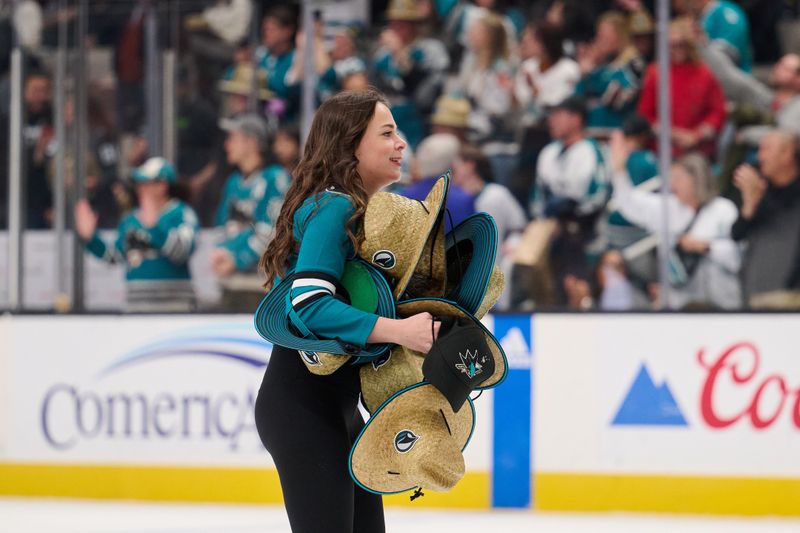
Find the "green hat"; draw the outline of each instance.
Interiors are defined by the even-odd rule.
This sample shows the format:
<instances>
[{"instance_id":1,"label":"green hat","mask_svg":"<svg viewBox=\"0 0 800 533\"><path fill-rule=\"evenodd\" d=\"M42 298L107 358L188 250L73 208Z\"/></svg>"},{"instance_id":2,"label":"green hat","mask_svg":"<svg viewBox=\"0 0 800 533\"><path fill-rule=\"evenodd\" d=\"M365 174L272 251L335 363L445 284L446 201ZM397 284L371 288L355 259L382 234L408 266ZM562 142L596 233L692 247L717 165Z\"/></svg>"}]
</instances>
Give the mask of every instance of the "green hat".
<instances>
[{"instance_id":1,"label":"green hat","mask_svg":"<svg viewBox=\"0 0 800 533\"><path fill-rule=\"evenodd\" d=\"M321 273L294 272L290 270L287 276L266 295L259 306L254 317L255 328L262 337L276 345L298 350L310 371L316 374L330 374L353 356L357 356L359 361L370 360L380 356L388 350L390 345L385 343L358 346L335 339L319 339L306 328L295 311L289 299L292 285L296 280L319 277ZM334 296L361 310L389 318L395 318L394 301L391 290L383 276L377 269L361 259L346 261L344 273L341 280L327 279L321 281L335 289Z\"/></svg>"},{"instance_id":2,"label":"green hat","mask_svg":"<svg viewBox=\"0 0 800 533\"><path fill-rule=\"evenodd\" d=\"M177 181L177 174L173 165L163 157L152 157L139 167L135 168L131 176L132 180L138 183L154 181L164 181L170 184L175 184Z\"/></svg>"}]
</instances>

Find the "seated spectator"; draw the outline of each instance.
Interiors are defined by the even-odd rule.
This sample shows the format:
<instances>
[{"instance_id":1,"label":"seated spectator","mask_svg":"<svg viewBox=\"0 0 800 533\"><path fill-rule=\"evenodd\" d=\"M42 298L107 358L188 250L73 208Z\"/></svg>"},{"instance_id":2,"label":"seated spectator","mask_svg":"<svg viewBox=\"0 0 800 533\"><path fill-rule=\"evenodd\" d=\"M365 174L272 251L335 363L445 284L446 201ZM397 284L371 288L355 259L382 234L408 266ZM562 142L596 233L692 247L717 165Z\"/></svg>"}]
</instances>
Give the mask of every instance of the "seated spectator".
<instances>
[{"instance_id":1,"label":"seated spectator","mask_svg":"<svg viewBox=\"0 0 800 533\"><path fill-rule=\"evenodd\" d=\"M561 28L546 22L526 26L520 45L520 54L523 60L516 74L514 88L514 95L519 115L520 145L516 179L510 187L516 198L524 201L529 197L532 190L538 156L541 151L551 140L546 118L547 107L558 104L573 93L576 85L580 78L580 69L575 61L563 55L563 40Z\"/></svg>"},{"instance_id":2,"label":"seated spectator","mask_svg":"<svg viewBox=\"0 0 800 533\"><path fill-rule=\"evenodd\" d=\"M374 57L374 70L375 84L389 99L391 110L400 131L414 149L427 134L428 126L424 117L429 115L442 88L450 62L447 51L440 40L420 36L418 28L427 15L417 3L409 0L391 0L386 15L390 26L380 34L380 47Z\"/></svg>"},{"instance_id":3,"label":"seated spectator","mask_svg":"<svg viewBox=\"0 0 800 533\"><path fill-rule=\"evenodd\" d=\"M738 218L732 228L732 235L735 240L745 242L747 246L742 269L742 278L745 300L752 306L769 305L768 301L759 304L759 299L772 294L778 302L780 294L786 291L800 289L800 188L797 135L786 130L775 130L764 137L759 148L758 156L760 171L749 165L743 165L736 170L733 183L741 191L742 203Z\"/></svg>"},{"instance_id":4,"label":"seated spectator","mask_svg":"<svg viewBox=\"0 0 800 533\"><path fill-rule=\"evenodd\" d=\"M453 167L453 163L458 155L460 144L455 136L443 133L431 135L423 140L415 152L411 167L412 183L399 193L411 199L423 200L441 175ZM474 198L455 184L451 184L446 201L446 207L451 215L444 217L447 231L471 215L475 213Z\"/></svg>"},{"instance_id":5,"label":"seated spectator","mask_svg":"<svg viewBox=\"0 0 800 533\"><path fill-rule=\"evenodd\" d=\"M715 182L706 159L701 154L688 154L673 164L669 177L672 193L667 200L669 225L667 229L671 245L669 286L666 303L668 307L680 309L688 305L709 305L725 309L735 309L741 306L741 291L738 275L741 264L739 248L729 234L736 219L736 207L730 200L717 196ZM662 211L663 199L660 193L634 189L624 168L630 153L621 132L614 132L611 142L611 160L614 171L614 199L619 210L626 219L654 234L662 231L663 218Z\"/></svg>"},{"instance_id":6,"label":"seated spectator","mask_svg":"<svg viewBox=\"0 0 800 533\"><path fill-rule=\"evenodd\" d=\"M596 236L596 221L608 198L609 186L604 157L596 141L587 137L585 127L587 112L585 103L580 97L571 96L553 108L548 119L551 137L555 140L543 149L538 159L536 184L531 202L531 214L535 220L528 225L515 252L514 262L521 267L515 276L518 289L514 305L526 308L532 305L543 306L566 303L564 280L569 276L588 281L590 274L586 247Z\"/></svg>"},{"instance_id":7,"label":"seated spectator","mask_svg":"<svg viewBox=\"0 0 800 533\"><path fill-rule=\"evenodd\" d=\"M217 213L217 225L224 229L224 238L212 252L210 257L211 269L219 277L223 290L223 308L229 310L254 311L263 296L262 281L256 271L257 262L272 238L274 223L279 214L285 193L291 179L284 169L277 165L266 165L264 154L270 145L266 122L258 116L250 114L223 123L223 128L229 132L225 145L228 163L236 166L237 170L228 178Z\"/></svg>"},{"instance_id":8,"label":"seated spectator","mask_svg":"<svg viewBox=\"0 0 800 533\"><path fill-rule=\"evenodd\" d=\"M518 147L513 138L513 131L509 125L512 102L514 69L509 60L509 53L506 31L499 16L487 14L474 21L469 30L467 52L463 57L460 72L452 91L468 97L472 108L469 118L469 124L472 130L472 141L480 146L491 162L496 181L504 185L508 184L515 165Z\"/></svg>"},{"instance_id":9,"label":"seated spectator","mask_svg":"<svg viewBox=\"0 0 800 533\"><path fill-rule=\"evenodd\" d=\"M279 5L270 8L263 17L261 29L261 44L255 51L255 58L259 68L263 70L267 83L267 88L272 94L272 100L270 104L270 112L275 115L281 123L294 121L299 113L300 97L301 92L299 80L293 80L289 75L296 56L295 47L295 40L297 29L297 15L293 9L284 5Z\"/></svg>"},{"instance_id":10,"label":"seated spectator","mask_svg":"<svg viewBox=\"0 0 800 533\"><path fill-rule=\"evenodd\" d=\"M587 127L600 129L605 134L602 129L619 128L628 114L635 109L640 87L640 78L645 65L630 40L626 17L620 13L610 12L600 17L595 38L591 43L579 48L577 57L583 76L576 88L575 94L582 96L587 100L589 111Z\"/></svg>"},{"instance_id":11,"label":"seated spectator","mask_svg":"<svg viewBox=\"0 0 800 533\"><path fill-rule=\"evenodd\" d=\"M152 158L133 171L132 178L135 184L138 207L121 221L114 241L103 240L97 231L97 216L86 199L78 201L75 208L75 225L77 233L86 244L87 250L95 256L108 262L125 264L126 270L126 310L137 312L186 312L195 309L195 299L188 262L194 248L199 223L193 210L177 198L177 175L172 165L162 158Z\"/></svg>"},{"instance_id":12,"label":"seated spectator","mask_svg":"<svg viewBox=\"0 0 800 533\"><path fill-rule=\"evenodd\" d=\"M720 85L709 68L702 63L696 49L690 19L675 19L670 25L669 38L671 56L670 75L670 84L672 100L672 138L673 156L678 157L691 151L698 151L709 157L715 154L717 137L726 119L725 100ZM651 63L646 72L638 111L656 127L658 119L658 66Z\"/></svg>"},{"instance_id":13,"label":"seated spectator","mask_svg":"<svg viewBox=\"0 0 800 533\"><path fill-rule=\"evenodd\" d=\"M629 278L625 261L621 253L616 250L607 250L601 254L592 274L592 280L586 281L569 275L565 280L565 286L569 308L577 310L587 310L596 309L606 311L623 311L637 309L645 309L649 307L649 302L642 292L638 290Z\"/></svg>"},{"instance_id":14,"label":"seated spectator","mask_svg":"<svg viewBox=\"0 0 800 533\"><path fill-rule=\"evenodd\" d=\"M741 7L734 2L727 0L677 0L674 7L678 12L698 19L703 30L711 41L719 44L735 64L743 71L749 73L752 69L752 54L749 23L747 17Z\"/></svg>"}]
</instances>

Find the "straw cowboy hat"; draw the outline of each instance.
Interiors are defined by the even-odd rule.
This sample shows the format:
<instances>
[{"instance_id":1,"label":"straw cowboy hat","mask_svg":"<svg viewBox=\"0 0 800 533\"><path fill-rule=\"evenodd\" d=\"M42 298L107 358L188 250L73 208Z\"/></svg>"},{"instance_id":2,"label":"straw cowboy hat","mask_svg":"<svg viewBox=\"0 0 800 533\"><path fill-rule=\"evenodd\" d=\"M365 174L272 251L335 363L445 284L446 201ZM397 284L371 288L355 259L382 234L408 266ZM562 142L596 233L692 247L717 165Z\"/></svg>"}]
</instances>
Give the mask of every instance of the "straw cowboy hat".
<instances>
[{"instance_id":1,"label":"straw cowboy hat","mask_svg":"<svg viewBox=\"0 0 800 533\"><path fill-rule=\"evenodd\" d=\"M253 66L249 64L237 64L230 77L222 80L218 84L218 88L221 92L247 96L250 94L254 86L253 81L254 71L257 77L255 86L259 100L270 100L274 95L267 87L267 83L266 72L261 69L254 70Z\"/></svg>"},{"instance_id":2,"label":"straw cowboy hat","mask_svg":"<svg viewBox=\"0 0 800 533\"><path fill-rule=\"evenodd\" d=\"M373 415L356 440L350 454L349 465L352 478L362 488L372 493L387 494L402 492L423 486L435 491L446 491L452 489L465 474L465 466L462 452L471 437L475 421L474 407L471 400L457 412L453 411L449 404L433 385L421 381L400 391L383 404Z\"/></svg>"},{"instance_id":3,"label":"straw cowboy hat","mask_svg":"<svg viewBox=\"0 0 800 533\"><path fill-rule=\"evenodd\" d=\"M264 298L256 311L254 320L256 329L262 337L276 345L298 350L304 362L312 373L323 375L330 374L354 356L368 360L383 355L389 348L388 344L372 344L361 347L335 339L318 339L303 323L289 299L292 285L295 281L304 277L304 273L291 271ZM328 280L334 296L361 310L389 318L395 318L395 302L385 278L375 267L360 259L346 261L344 272L340 281Z\"/></svg>"},{"instance_id":4,"label":"straw cowboy hat","mask_svg":"<svg viewBox=\"0 0 800 533\"><path fill-rule=\"evenodd\" d=\"M428 354L421 354L402 347L393 348L389 354L361 368L362 399L367 409L373 414L351 450L351 473L355 482L367 490L378 493L393 493L423 487L439 491L450 490L464 474L463 452L474 425L474 408L469 395L472 391L495 387L503 381L507 372L507 359L497 339L473 316L453 302L432 298L424 298L397 303L397 315L404 318L426 310L443 321L439 336Z\"/></svg>"},{"instance_id":5,"label":"straw cowboy hat","mask_svg":"<svg viewBox=\"0 0 800 533\"><path fill-rule=\"evenodd\" d=\"M449 172L439 178L423 201L413 200L394 193L378 192L369 201L364 217L364 239L359 251L360 256L374 265L390 278L395 299L401 298L412 282L420 291L420 284L434 280L436 285L423 290L431 291L436 295L443 295L445 278L443 241L444 235L444 208L450 179Z\"/></svg>"},{"instance_id":6,"label":"straw cowboy hat","mask_svg":"<svg viewBox=\"0 0 800 533\"><path fill-rule=\"evenodd\" d=\"M449 95L442 95L436 100L434 112L430 118L431 125L452 127L453 128L467 128L469 116L472 110L468 99Z\"/></svg>"},{"instance_id":7,"label":"straw cowboy hat","mask_svg":"<svg viewBox=\"0 0 800 533\"><path fill-rule=\"evenodd\" d=\"M495 284L503 278L492 277L498 245L498 237L496 225L492 217L486 213L476 213L463 221L449 232L445 237L446 249L446 287L445 298L455 302L471 314L475 314L484 302L487 291L496 292L497 287L492 285L493 279ZM499 290L502 294L502 285Z\"/></svg>"},{"instance_id":8,"label":"straw cowboy hat","mask_svg":"<svg viewBox=\"0 0 800 533\"><path fill-rule=\"evenodd\" d=\"M386 18L389 20L405 20L414 21L423 20L426 16L425 12L419 8L417 0L391 0L386 13Z\"/></svg>"}]
</instances>

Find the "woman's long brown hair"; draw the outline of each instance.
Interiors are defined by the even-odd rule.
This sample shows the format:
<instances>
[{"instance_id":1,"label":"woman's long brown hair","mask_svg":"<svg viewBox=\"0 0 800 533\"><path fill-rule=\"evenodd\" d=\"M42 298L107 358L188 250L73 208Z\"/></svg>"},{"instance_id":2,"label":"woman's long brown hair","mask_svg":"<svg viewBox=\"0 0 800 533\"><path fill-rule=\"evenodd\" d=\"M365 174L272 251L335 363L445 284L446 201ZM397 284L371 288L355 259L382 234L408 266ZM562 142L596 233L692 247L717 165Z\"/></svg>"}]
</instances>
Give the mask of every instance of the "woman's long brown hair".
<instances>
[{"instance_id":1,"label":"woman's long brown hair","mask_svg":"<svg viewBox=\"0 0 800 533\"><path fill-rule=\"evenodd\" d=\"M359 247L359 239L353 231L359 224L365 212L368 199L362 180L357 170L358 161L355 152L375 111L376 103L388 104L384 96L372 87L362 91L350 91L339 93L322 104L315 114L305 145L302 157L292 173L293 177L276 224L274 236L261 258L259 265L266 277L265 288L270 290L276 275L283 277L289 258L298 250L293 234L293 221L295 212L306 199L331 187L350 196L356 208L345 229L356 251Z\"/></svg>"}]
</instances>

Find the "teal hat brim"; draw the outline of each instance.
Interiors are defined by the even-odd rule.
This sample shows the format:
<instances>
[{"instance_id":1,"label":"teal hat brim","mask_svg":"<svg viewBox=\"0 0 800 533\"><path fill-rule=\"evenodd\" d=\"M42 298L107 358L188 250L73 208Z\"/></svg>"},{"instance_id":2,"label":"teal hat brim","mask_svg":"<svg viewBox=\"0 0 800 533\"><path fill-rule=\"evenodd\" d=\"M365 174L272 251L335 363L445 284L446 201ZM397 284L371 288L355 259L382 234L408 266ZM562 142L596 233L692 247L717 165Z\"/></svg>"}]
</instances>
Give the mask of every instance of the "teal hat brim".
<instances>
[{"instance_id":1,"label":"teal hat brim","mask_svg":"<svg viewBox=\"0 0 800 533\"><path fill-rule=\"evenodd\" d=\"M486 294L496 257L498 244L498 234L496 224L491 216L483 212L472 215L453 228L445 237L446 248L447 280L457 280L454 287L449 288L445 299L455 302L472 315L477 312Z\"/></svg>"},{"instance_id":2,"label":"teal hat brim","mask_svg":"<svg viewBox=\"0 0 800 533\"><path fill-rule=\"evenodd\" d=\"M287 311L287 301L294 279L299 276L291 270L263 299L255 313L254 322L256 330L262 337L275 345L301 351L326 353L355 356L371 360L384 354L392 345L385 343L368 345L360 347L334 339L314 339L306 338L299 334L291 324ZM384 277L375 267L360 259L354 259L358 266L364 268L373 282L377 297L377 309L362 309L362 311L370 312L386 318L395 318L394 299L390 288ZM344 286L349 292L356 293L362 288ZM363 277L356 276L350 279L364 280ZM347 276L342 281L347 282Z\"/></svg>"}]
</instances>

